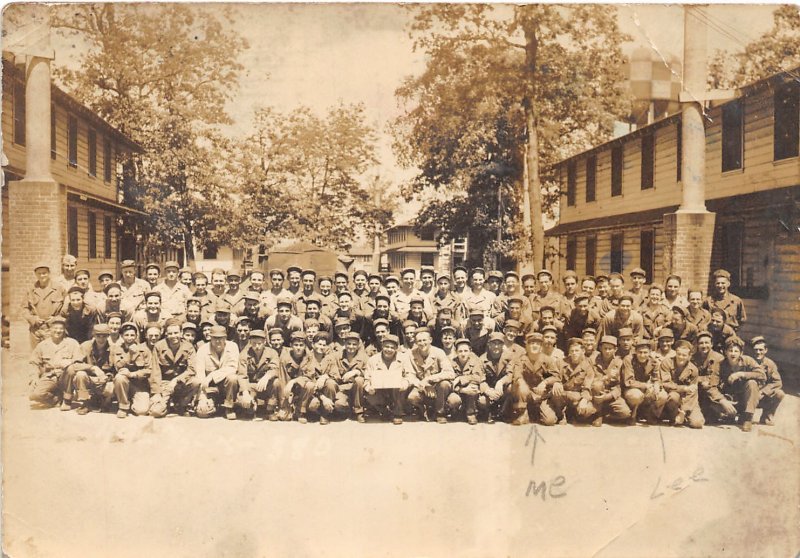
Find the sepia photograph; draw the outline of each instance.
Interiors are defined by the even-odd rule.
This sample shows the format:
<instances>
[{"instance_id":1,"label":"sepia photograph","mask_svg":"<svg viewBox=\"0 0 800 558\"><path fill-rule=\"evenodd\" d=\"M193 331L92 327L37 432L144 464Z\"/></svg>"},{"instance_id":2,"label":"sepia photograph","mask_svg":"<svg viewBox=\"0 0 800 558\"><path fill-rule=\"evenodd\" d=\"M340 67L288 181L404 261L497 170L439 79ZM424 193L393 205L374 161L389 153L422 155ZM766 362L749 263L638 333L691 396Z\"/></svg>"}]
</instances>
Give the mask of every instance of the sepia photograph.
<instances>
[{"instance_id":1,"label":"sepia photograph","mask_svg":"<svg viewBox=\"0 0 800 558\"><path fill-rule=\"evenodd\" d=\"M800 6L793 4L450 3L16 2L2 9L2 349L2 518L2 552L5 557L457 558L792 558L800 556Z\"/></svg>"}]
</instances>

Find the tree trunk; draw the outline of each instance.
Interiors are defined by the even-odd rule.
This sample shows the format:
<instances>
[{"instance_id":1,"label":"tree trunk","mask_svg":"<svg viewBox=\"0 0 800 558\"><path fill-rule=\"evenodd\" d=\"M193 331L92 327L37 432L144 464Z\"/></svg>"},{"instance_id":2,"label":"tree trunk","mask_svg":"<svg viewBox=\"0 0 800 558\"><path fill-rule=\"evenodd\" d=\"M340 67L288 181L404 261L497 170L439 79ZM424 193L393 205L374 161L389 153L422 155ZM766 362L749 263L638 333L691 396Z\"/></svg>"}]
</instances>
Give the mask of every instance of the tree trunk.
<instances>
[{"instance_id":1,"label":"tree trunk","mask_svg":"<svg viewBox=\"0 0 800 558\"><path fill-rule=\"evenodd\" d=\"M527 91L523 101L525 113L527 133L526 159L527 163L527 190L529 195L531 226L532 258L533 273L542 267L544 260L544 234L542 208L542 194L539 170L539 148L535 91L537 63L538 39L534 22L529 20L525 26L526 52L526 60L525 64L527 84Z\"/></svg>"}]
</instances>

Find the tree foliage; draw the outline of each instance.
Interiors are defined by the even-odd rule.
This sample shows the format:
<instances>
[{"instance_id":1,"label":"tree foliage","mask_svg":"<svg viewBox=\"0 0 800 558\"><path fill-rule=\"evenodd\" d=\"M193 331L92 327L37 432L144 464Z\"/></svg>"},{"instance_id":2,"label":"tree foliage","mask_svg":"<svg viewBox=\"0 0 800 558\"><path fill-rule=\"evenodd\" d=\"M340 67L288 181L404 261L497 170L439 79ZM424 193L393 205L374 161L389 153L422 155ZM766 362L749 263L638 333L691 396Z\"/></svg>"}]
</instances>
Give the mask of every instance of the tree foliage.
<instances>
[{"instance_id":1,"label":"tree foliage","mask_svg":"<svg viewBox=\"0 0 800 558\"><path fill-rule=\"evenodd\" d=\"M57 77L81 101L144 147L144 153L135 161L137 181L127 183L126 202L147 212L150 216L145 223L151 248L186 246L189 255L192 245L220 239L217 228L233 211L229 188L228 161L231 146L219 131L219 125L230 122L224 106L235 90L241 67L235 59L248 44L225 26L228 16L225 8L211 11L186 4L106 4L53 5L52 24L56 31L86 43L89 48L78 69L57 68Z\"/></svg>"},{"instance_id":2,"label":"tree foliage","mask_svg":"<svg viewBox=\"0 0 800 558\"><path fill-rule=\"evenodd\" d=\"M800 66L800 8L795 5L786 5L777 7L773 13L773 27L758 38L745 45L742 51L734 53L718 51L710 63L709 72L713 87L718 88L738 87L779 72L789 70Z\"/></svg>"},{"instance_id":3,"label":"tree foliage","mask_svg":"<svg viewBox=\"0 0 800 558\"><path fill-rule=\"evenodd\" d=\"M254 118L254 134L241 146L239 162L239 189L242 193L241 210L237 216L240 237L257 239L268 245L280 238L292 237L340 250L349 248L354 238L360 235L370 235L388 223L391 216L391 207L384 203L376 205L376 190L387 187L376 175L376 131L365 121L364 106L339 104L330 108L323 118L302 106L286 113L267 107L257 111Z\"/></svg>"},{"instance_id":4,"label":"tree foliage","mask_svg":"<svg viewBox=\"0 0 800 558\"><path fill-rule=\"evenodd\" d=\"M407 77L396 93L405 111L393 124L396 153L401 164L421 170L404 191L407 200L416 195L426 201L416 225L443 228L447 236L468 236L476 253L496 253L522 260L530 259L532 246L542 248L541 212L556 212L559 196L549 166L563 157L609 138L615 118L628 113L629 101L621 88L624 80L620 45L627 37L619 31L614 7L595 5L528 5L524 6L443 4L413 7L415 16L409 30L416 49L425 53L428 62L422 75ZM521 226L526 144L535 146L531 153L537 168L529 170L541 209L533 217L533 231ZM496 241L498 226L502 232L502 241ZM542 265L540 255L534 265Z\"/></svg>"}]
</instances>

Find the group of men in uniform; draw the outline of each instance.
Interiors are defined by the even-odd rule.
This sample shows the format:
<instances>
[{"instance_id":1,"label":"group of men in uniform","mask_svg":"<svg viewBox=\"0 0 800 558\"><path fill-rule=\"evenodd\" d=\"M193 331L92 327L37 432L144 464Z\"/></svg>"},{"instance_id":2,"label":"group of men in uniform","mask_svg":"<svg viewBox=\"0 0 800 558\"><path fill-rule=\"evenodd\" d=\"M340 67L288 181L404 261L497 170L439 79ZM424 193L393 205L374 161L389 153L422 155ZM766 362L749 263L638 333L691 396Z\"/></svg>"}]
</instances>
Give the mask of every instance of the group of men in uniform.
<instances>
[{"instance_id":1,"label":"group of men in uniform","mask_svg":"<svg viewBox=\"0 0 800 558\"><path fill-rule=\"evenodd\" d=\"M96 291L88 270L78 268L74 256L63 258L61 274L53 278L46 262L34 267L35 281L23 311L29 323L36 377L32 378L31 401L81 413L109 410L116 399L118 416L175 414L306 421L351 418L364 423L368 414L401 424L406 416L445 424L449 420L554 424L564 421L601 424L605 421L683 425L699 429L707 421L736 421L748 432L759 407L761 424L771 425L784 394L780 375L762 335L745 342L736 334L747 318L743 302L730 291L730 274L724 270L714 272L712 293L682 287L680 276L670 274L664 284L647 284L644 270L632 270L628 286L621 273L580 278L570 270L562 276L563 289L557 289L548 270L528 275L456 266L452 274L436 274L432 268L403 269L397 277L357 271L324 276L298 266L243 274L216 268L208 275L180 267L177 262L145 265L144 279L137 277L134 261L122 261L120 278L110 271L100 272Z\"/></svg>"}]
</instances>

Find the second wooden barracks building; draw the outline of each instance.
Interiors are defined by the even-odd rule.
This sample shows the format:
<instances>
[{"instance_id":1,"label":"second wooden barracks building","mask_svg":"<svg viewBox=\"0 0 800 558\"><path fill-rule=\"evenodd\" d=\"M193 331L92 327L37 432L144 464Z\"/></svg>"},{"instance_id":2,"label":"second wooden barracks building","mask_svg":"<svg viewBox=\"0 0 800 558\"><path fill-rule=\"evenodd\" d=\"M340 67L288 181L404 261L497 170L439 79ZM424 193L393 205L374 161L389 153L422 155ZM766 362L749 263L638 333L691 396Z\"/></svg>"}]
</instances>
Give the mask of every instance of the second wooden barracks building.
<instances>
[{"instance_id":1,"label":"second wooden barracks building","mask_svg":"<svg viewBox=\"0 0 800 558\"><path fill-rule=\"evenodd\" d=\"M756 334L765 335L770 343L770 356L783 363L796 363L800 353L800 126L800 68L741 87L736 98L710 107L705 114L705 206L712 216L713 234L692 247L696 254L710 254L710 269L725 268L732 273L732 291L744 299L749 320L739 333L747 339ZM562 193L559 224L546 233L558 239L560 256L559 273L571 268L581 276L612 272L627 274L636 267L646 270L648 282L663 282L672 264L675 230L669 215L677 211L682 200L681 149L682 114L677 113L557 163L556 170ZM694 286L708 292L710 284L692 285L684 283L683 288Z\"/></svg>"}]
</instances>

